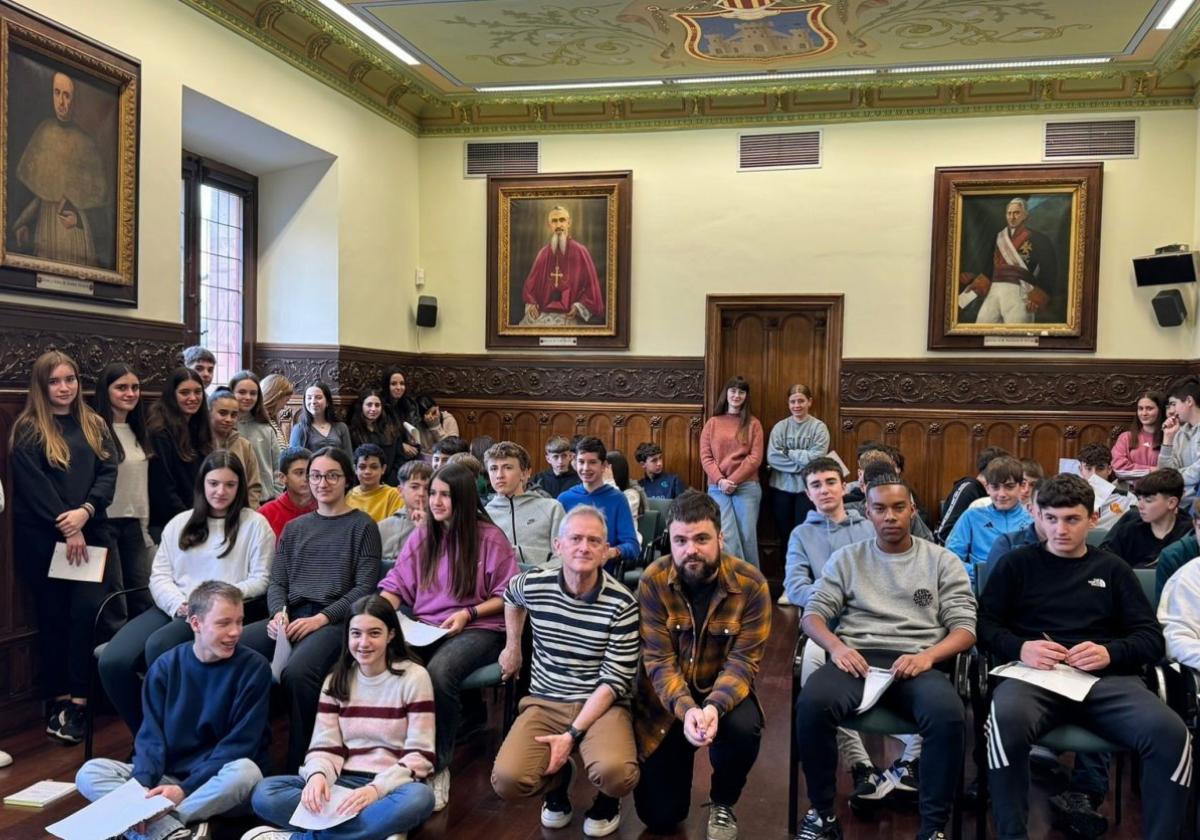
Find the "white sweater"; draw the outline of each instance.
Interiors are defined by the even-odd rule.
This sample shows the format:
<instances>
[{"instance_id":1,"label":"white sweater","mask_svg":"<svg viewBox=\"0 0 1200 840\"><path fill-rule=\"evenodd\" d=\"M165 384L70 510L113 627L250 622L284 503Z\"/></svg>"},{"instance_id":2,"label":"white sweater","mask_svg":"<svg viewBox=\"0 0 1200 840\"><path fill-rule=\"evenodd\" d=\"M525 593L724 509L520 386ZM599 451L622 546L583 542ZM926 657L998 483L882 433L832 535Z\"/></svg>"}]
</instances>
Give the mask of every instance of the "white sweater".
<instances>
[{"instance_id":1,"label":"white sweater","mask_svg":"<svg viewBox=\"0 0 1200 840\"><path fill-rule=\"evenodd\" d=\"M1184 565L1169 578L1163 589L1158 608L1157 617L1163 628L1167 653L1169 657L1194 670L1200 670L1200 561L1194 560Z\"/></svg>"},{"instance_id":2,"label":"white sweater","mask_svg":"<svg viewBox=\"0 0 1200 840\"><path fill-rule=\"evenodd\" d=\"M223 581L237 586L246 598L263 595L267 590L270 567L275 551L276 537L267 519L249 507L241 512L235 546L223 557L218 557L224 550L224 519L208 519L209 536L206 542L185 550L179 548L179 536L191 514L190 510L178 514L166 524L152 567L149 584L151 594L157 606L169 616L174 616L181 605L185 604L192 590L201 583L210 580Z\"/></svg>"}]
</instances>

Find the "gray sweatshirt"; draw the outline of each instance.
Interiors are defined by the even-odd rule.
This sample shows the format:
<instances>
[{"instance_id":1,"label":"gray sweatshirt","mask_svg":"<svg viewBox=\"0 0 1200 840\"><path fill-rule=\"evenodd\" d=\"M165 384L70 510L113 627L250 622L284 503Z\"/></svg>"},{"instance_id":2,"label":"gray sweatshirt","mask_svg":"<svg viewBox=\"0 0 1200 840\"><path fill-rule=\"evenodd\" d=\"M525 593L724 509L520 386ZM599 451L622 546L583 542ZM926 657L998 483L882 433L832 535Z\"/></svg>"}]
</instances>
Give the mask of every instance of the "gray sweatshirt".
<instances>
[{"instance_id":1,"label":"gray sweatshirt","mask_svg":"<svg viewBox=\"0 0 1200 840\"><path fill-rule=\"evenodd\" d=\"M1200 483L1200 427L1189 424L1183 424L1175 436L1171 444L1164 443L1160 450L1157 468L1174 468L1182 474L1185 487L1185 495L1191 495Z\"/></svg>"},{"instance_id":2,"label":"gray sweatshirt","mask_svg":"<svg viewBox=\"0 0 1200 840\"><path fill-rule=\"evenodd\" d=\"M815 510L811 510L803 523L793 530L788 543L784 586L790 602L802 608L806 606L813 590L815 581L819 580L827 561L836 550L861 540L875 538L874 526L856 511L847 511L842 522L834 522Z\"/></svg>"},{"instance_id":3,"label":"gray sweatshirt","mask_svg":"<svg viewBox=\"0 0 1200 840\"><path fill-rule=\"evenodd\" d=\"M879 550L874 539L857 542L840 549L829 559L804 611L805 615L817 615L829 622L838 617L837 635L846 644L855 649L879 649L914 654L940 641L953 629L960 628L975 633L976 605L965 569L957 557L946 549L915 537L912 548L901 554L888 554Z\"/></svg>"},{"instance_id":4,"label":"gray sweatshirt","mask_svg":"<svg viewBox=\"0 0 1200 840\"><path fill-rule=\"evenodd\" d=\"M553 542L564 514L564 508L558 501L533 492L526 492L511 498L498 494L487 502L486 510L493 522L505 535L517 551L517 559L521 563L545 567L554 559Z\"/></svg>"},{"instance_id":5,"label":"gray sweatshirt","mask_svg":"<svg viewBox=\"0 0 1200 840\"><path fill-rule=\"evenodd\" d=\"M810 415L798 422L789 416L774 425L765 448L765 457L770 468L769 485L790 493L800 493L806 490L800 472L813 459L827 455L829 450L830 436L827 427L822 421Z\"/></svg>"}]
</instances>

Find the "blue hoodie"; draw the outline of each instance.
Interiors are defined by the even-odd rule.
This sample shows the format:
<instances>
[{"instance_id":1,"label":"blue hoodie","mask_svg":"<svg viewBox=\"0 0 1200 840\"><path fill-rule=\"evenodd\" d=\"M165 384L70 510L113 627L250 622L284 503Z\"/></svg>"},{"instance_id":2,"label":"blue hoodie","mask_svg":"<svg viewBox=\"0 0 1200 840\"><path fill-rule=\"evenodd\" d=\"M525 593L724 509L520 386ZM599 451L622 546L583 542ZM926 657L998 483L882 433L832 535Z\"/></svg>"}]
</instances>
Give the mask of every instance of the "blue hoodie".
<instances>
[{"instance_id":1,"label":"blue hoodie","mask_svg":"<svg viewBox=\"0 0 1200 840\"><path fill-rule=\"evenodd\" d=\"M640 553L637 530L629 503L623 492L611 485L603 484L593 493L588 493L585 484L579 483L563 491L557 499L566 513L579 504L592 505L603 512L607 521L609 545L619 549L623 561L636 562ZM606 569L615 568L615 564L606 564Z\"/></svg>"},{"instance_id":2,"label":"blue hoodie","mask_svg":"<svg viewBox=\"0 0 1200 840\"><path fill-rule=\"evenodd\" d=\"M988 559L992 547L999 536L1021 530L1033 523L1033 519L1024 506L1018 504L1006 511L998 511L992 503L982 507L968 508L959 518L946 541L946 547L960 558L966 567L973 586L975 582L975 564Z\"/></svg>"},{"instance_id":3,"label":"blue hoodie","mask_svg":"<svg viewBox=\"0 0 1200 840\"><path fill-rule=\"evenodd\" d=\"M873 525L855 510L845 510L846 516L841 522L833 522L816 510L810 510L807 514L805 521L793 530L788 542L784 588L790 602L803 610L823 570L826 562L834 551L847 545L876 537Z\"/></svg>"}]
</instances>

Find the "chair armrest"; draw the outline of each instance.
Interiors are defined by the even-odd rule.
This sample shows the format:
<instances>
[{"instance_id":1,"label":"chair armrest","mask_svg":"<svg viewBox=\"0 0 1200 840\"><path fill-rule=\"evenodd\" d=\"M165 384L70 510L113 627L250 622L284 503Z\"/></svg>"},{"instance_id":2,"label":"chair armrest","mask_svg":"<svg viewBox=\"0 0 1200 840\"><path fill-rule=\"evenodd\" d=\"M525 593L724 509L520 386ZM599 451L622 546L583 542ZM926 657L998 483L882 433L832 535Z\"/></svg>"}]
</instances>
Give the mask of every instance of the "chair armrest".
<instances>
[{"instance_id":1,"label":"chair armrest","mask_svg":"<svg viewBox=\"0 0 1200 840\"><path fill-rule=\"evenodd\" d=\"M799 681L802 672L803 662L803 653L805 644L808 641L806 636L802 631L798 633L793 655L793 679Z\"/></svg>"},{"instance_id":2,"label":"chair armrest","mask_svg":"<svg viewBox=\"0 0 1200 840\"><path fill-rule=\"evenodd\" d=\"M1150 677L1150 686L1165 704L1177 713L1191 728L1200 724L1200 689L1198 685L1199 678L1196 672L1177 662L1169 661L1153 668Z\"/></svg>"},{"instance_id":3,"label":"chair armrest","mask_svg":"<svg viewBox=\"0 0 1200 840\"><path fill-rule=\"evenodd\" d=\"M106 596L99 606L94 617L92 632L93 646L95 646L94 642L99 630L101 620L105 612L109 605L114 599L135 593L149 590L149 586L131 587L115 591Z\"/></svg>"}]
</instances>

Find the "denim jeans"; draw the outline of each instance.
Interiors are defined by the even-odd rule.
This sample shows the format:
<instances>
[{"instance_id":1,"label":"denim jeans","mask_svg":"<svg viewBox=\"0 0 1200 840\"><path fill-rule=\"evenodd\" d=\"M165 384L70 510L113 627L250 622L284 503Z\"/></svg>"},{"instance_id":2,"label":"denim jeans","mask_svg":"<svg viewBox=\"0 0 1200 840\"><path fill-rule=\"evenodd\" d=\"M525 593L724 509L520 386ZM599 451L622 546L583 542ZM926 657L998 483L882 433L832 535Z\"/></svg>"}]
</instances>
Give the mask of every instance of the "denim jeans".
<instances>
[{"instance_id":1,"label":"denim jeans","mask_svg":"<svg viewBox=\"0 0 1200 840\"><path fill-rule=\"evenodd\" d=\"M758 554L757 526L762 495L761 485L752 479L737 485L735 492L731 495L724 493L714 484L708 486L708 493L718 504L721 514L721 525L727 553L744 560L757 568L760 564Z\"/></svg>"},{"instance_id":2,"label":"denim jeans","mask_svg":"<svg viewBox=\"0 0 1200 840\"><path fill-rule=\"evenodd\" d=\"M461 718L460 686L464 679L477 669L496 661L505 641L504 633L491 630L468 629L455 636L445 638L431 645L415 649L425 662L435 692L436 746L436 766L438 770L448 767L453 754L458 726Z\"/></svg>"},{"instance_id":3,"label":"denim jeans","mask_svg":"<svg viewBox=\"0 0 1200 840\"><path fill-rule=\"evenodd\" d=\"M410 782L401 785L362 810L356 817L335 827L317 831L301 831L293 835L293 840L383 840L392 834L409 832L425 821L433 811L434 797L430 788L421 782ZM253 792L252 806L255 813L270 824L285 828L290 827L289 820L300 803L305 781L299 776L275 776L262 780ZM343 773L335 783L341 787L357 789L372 781L373 775L358 773Z\"/></svg>"},{"instance_id":4,"label":"denim jeans","mask_svg":"<svg viewBox=\"0 0 1200 840\"><path fill-rule=\"evenodd\" d=\"M172 812L149 823L145 834L139 834L131 829L124 835L131 840L160 840L185 825L198 822L239 809L249 803L252 791L262 779L261 771L252 760L244 758L231 761L183 800ZM88 801L94 801L108 794L132 778L134 765L109 759L97 758L86 762L77 773L75 781L79 791ZM159 784L179 784L179 779L165 774Z\"/></svg>"}]
</instances>

